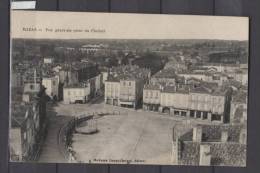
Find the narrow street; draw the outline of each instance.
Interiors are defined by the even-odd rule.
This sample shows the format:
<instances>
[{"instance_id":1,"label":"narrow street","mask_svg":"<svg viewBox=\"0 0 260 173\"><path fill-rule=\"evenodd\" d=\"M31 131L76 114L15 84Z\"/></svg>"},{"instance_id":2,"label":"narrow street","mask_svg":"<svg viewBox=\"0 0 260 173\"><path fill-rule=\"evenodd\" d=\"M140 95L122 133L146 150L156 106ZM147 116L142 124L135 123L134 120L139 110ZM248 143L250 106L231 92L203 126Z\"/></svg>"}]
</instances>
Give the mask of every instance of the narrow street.
<instances>
[{"instance_id":1,"label":"narrow street","mask_svg":"<svg viewBox=\"0 0 260 173\"><path fill-rule=\"evenodd\" d=\"M70 108L68 111L66 108L67 106L60 106L64 108L63 109L59 109L59 102L57 106L53 107L50 104L48 107L47 112L49 119L48 127L47 128L48 132L45 140L43 145L42 146L38 162L67 162L60 150L58 143L58 138L59 132L62 126L68 122L74 117L77 112L81 110L82 109L74 110L74 109L78 106L84 106L84 111L86 108L90 108L93 104L98 103L103 101L103 97L102 96L94 99L89 103L84 105L78 105L76 104L68 105ZM75 108L71 108L71 106L76 107Z\"/></svg>"},{"instance_id":2,"label":"narrow street","mask_svg":"<svg viewBox=\"0 0 260 173\"><path fill-rule=\"evenodd\" d=\"M44 143L41 150L40 156L38 161L41 162L67 162L63 155L60 151L58 143L58 137L60 128L70 120L71 120L72 116L56 115L54 111L50 110L48 111L47 112L49 117L48 132Z\"/></svg>"}]
</instances>

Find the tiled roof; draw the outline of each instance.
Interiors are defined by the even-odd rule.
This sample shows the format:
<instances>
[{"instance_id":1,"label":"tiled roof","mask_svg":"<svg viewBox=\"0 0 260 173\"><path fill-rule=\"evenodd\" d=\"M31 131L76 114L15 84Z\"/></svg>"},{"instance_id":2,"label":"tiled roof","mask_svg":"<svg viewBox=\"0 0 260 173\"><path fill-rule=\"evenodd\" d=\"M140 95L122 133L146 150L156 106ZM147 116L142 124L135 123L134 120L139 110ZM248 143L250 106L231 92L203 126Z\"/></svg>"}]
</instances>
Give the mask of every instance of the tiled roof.
<instances>
[{"instance_id":1,"label":"tiled roof","mask_svg":"<svg viewBox=\"0 0 260 173\"><path fill-rule=\"evenodd\" d=\"M211 165L220 166L245 166L246 164L246 145L241 144L237 143L203 143L205 146L205 144L210 146L211 161ZM184 165L199 165L200 151L200 144L202 143L194 142L182 142L181 147L182 145L182 150L181 154L179 158L179 164Z\"/></svg>"}]
</instances>

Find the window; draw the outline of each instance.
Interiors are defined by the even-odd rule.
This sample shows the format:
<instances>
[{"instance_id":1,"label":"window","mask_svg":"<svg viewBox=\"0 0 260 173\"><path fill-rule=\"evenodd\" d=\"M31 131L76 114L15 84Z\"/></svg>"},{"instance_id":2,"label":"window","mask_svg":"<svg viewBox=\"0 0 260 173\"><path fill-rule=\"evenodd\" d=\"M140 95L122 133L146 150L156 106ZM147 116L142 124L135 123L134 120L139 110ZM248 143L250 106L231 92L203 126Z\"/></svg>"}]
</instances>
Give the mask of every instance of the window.
<instances>
[{"instance_id":1,"label":"window","mask_svg":"<svg viewBox=\"0 0 260 173\"><path fill-rule=\"evenodd\" d=\"M181 113L178 111L174 111L174 115L179 115Z\"/></svg>"},{"instance_id":2,"label":"window","mask_svg":"<svg viewBox=\"0 0 260 173\"><path fill-rule=\"evenodd\" d=\"M157 91L156 93L156 98L158 98L158 94L159 95Z\"/></svg>"},{"instance_id":3,"label":"window","mask_svg":"<svg viewBox=\"0 0 260 173\"><path fill-rule=\"evenodd\" d=\"M213 120L217 121L221 121L221 115L216 114L212 114L212 121L215 121Z\"/></svg>"},{"instance_id":4,"label":"window","mask_svg":"<svg viewBox=\"0 0 260 173\"><path fill-rule=\"evenodd\" d=\"M203 119L207 119L208 117L208 113L207 112L203 112Z\"/></svg>"},{"instance_id":5,"label":"window","mask_svg":"<svg viewBox=\"0 0 260 173\"><path fill-rule=\"evenodd\" d=\"M131 86L131 82L129 82L129 86Z\"/></svg>"},{"instance_id":6,"label":"window","mask_svg":"<svg viewBox=\"0 0 260 173\"><path fill-rule=\"evenodd\" d=\"M185 111L181 111L181 116L182 116L186 117L187 113Z\"/></svg>"},{"instance_id":7,"label":"window","mask_svg":"<svg viewBox=\"0 0 260 173\"><path fill-rule=\"evenodd\" d=\"M201 111L197 111L196 114L196 116L197 118L201 118Z\"/></svg>"},{"instance_id":8,"label":"window","mask_svg":"<svg viewBox=\"0 0 260 173\"><path fill-rule=\"evenodd\" d=\"M55 80L54 82L53 80L53 86L57 85L56 84Z\"/></svg>"},{"instance_id":9,"label":"window","mask_svg":"<svg viewBox=\"0 0 260 173\"><path fill-rule=\"evenodd\" d=\"M32 90L34 89L34 85L32 83L30 86L31 91Z\"/></svg>"},{"instance_id":10,"label":"window","mask_svg":"<svg viewBox=\"0 0 260 173\"><path fill-rule=\"evenodd\" d=\"M192 110L190 112L190 117L194 117L195 116L195 112L196 111Z\"/></svg>"},{"instance_id":11,"label":"window","mask_svg":"<svg viewBox=\"0 0 260 173\"><path fill-rule=\"evenodd\" d=\"M70 95L70 91L67 91L68 97Z\"/></svg>"},{"instance_id":12,"label":"window","mask_svg":"<svg viewBox=\"0 0 260 173\"><path fill-rule=\"evenodd\" d=\"M213 76L212 79L215 80L220 80L220 76Z\"/></svg>"}]
</instances>

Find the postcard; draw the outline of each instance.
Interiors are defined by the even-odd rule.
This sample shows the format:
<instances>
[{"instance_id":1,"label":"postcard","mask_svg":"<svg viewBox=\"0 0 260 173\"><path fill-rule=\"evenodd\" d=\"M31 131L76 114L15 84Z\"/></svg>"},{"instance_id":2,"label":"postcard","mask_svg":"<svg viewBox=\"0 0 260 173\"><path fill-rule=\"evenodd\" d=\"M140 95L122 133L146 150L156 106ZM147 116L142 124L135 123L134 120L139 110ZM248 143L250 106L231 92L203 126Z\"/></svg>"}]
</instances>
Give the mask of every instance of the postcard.
<instances>
[{"instance_id":1,"label":"postcard","mask_svg":"<svg viewBox=\"0 0 260 173\"><path fill-rule=\"evenodd\" d=\"M12 10L11 15L10 101L10 161L22 162L120 164L166 165L226 166L245 167L247 154L247 123L249 40L249 21L247 17L239 17L180 15L68 12L18 11Z\"/></svg>"}]
</instances>

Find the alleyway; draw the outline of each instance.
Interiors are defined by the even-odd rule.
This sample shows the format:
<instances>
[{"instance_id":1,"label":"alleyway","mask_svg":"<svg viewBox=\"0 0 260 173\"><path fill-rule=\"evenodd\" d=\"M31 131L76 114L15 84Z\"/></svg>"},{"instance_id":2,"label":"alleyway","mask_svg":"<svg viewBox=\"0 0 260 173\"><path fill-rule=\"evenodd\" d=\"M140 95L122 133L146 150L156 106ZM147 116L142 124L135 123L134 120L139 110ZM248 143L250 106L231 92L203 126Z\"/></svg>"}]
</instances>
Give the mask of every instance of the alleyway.
<instances>
[{"instance_id":1,"label":"alleyway","mask_svg":"<svg viewBox=\"0 0 260 173\"><path fill-rule=\"evenodd\" d=\"M65 116L55 115L55 113L51 111L48 111L49 121L48 129L48 133L46 137L45 141L42 147L40 155L38 162L67 162L62 154L59 149L58 142L58 136L60 128L69 121L72 117L68 116Z\"/></svg>"}]
</instances>

